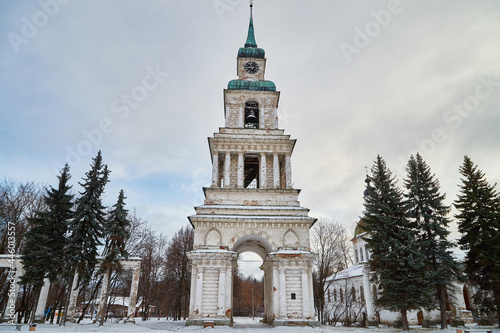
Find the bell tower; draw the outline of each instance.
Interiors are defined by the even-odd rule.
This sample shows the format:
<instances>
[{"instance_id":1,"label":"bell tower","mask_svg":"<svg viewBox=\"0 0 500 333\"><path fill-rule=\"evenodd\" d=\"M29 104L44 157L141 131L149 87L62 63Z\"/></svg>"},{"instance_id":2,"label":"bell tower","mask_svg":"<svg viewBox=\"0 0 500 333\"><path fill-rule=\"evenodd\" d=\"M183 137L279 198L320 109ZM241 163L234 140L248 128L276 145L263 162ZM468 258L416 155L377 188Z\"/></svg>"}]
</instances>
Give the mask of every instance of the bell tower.
<instances>
[{"instance_id":1,"label":"bell tower","mask_svg":"<svg viewBox=\"0 0 500 333\"><path fill-rule=\"evenodd\" d=\"M212 186L204 188L205 200L202 206L195 207L196 214L188 218L195 230L194 249L188 255L192 264L191 292L188 324L202 325L207 321L213 321L219 324L232 324L233 271L236 267L238 253L254 252L264 260L261 268L264 272L264 294L265 322L276 326L294 324L317 325L313 297L312 264L315 255L310 252L309 229L317 219L308 216L309 209L301 207L298 198L300 190L293 188L291 164L291 157L296 141L278 127L278 104L280 95L272 81L265 80L266 57L264 49L258 48L255 40L253 20L253 6L251 2L250 7L250 21L246 43L239 49L237 59L237 79L231 80L224 92L224 104L225 126L208 139L212 163Z\"/></svg>"}]
</instances>

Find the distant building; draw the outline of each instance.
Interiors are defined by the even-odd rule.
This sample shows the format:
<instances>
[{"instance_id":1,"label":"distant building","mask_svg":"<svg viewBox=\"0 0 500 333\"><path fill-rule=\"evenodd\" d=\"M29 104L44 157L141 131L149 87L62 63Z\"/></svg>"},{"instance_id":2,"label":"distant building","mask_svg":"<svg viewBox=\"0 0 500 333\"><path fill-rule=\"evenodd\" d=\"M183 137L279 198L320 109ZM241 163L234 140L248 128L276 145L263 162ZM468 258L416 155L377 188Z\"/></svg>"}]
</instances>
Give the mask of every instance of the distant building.
<instances>
[{"instance_id":1,"label":"distant building","mask_svg":"<svg viewBox=\"0 0 500 333\"><path fill-rule=\"evenodd\" d=\"M372 275L376 273L370 271L368 262L370 255L367 243L364 238L370 237L362 228L364 222L362 220L357 224L352 241L354 257L354 265L328 278L327 289L325 295L325 317L339 319L343 321L361 322L365 319L371 322L391 324L395 321L401 319L400 313L381 309L375 306L375 302L378 293L376 285L370 281ZM455 281L453 295L446 295L446 303L448 318L462 320L466 323L473 323L472 311L475 307L472 301L473 287ZM408 324L422 324L424 319L435 321L440 321L440 310L427 311L421 310L419 311L408 311ZM365 181L369 184L369 178Z\"/></svg>"}]
</instances>

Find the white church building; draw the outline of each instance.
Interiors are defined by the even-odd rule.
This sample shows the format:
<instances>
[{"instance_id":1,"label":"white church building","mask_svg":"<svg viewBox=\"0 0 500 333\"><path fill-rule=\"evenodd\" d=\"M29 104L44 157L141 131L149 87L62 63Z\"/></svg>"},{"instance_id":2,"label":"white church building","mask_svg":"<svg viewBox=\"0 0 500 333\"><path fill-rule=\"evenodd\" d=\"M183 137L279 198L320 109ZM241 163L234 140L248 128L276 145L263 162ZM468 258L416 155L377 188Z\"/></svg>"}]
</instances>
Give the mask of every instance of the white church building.
<instances>
[{"instance_id":1,"label":"white church building","mask_svg":"<svg viewBox=\"0 0 500 333\"><path fill-rule=\"evenodd\" d=\"M325 298L325 317L331 319L337 319L341 321L361 322L367 320L372 323L392 324L400 319L402 314L375 307L375 301L377 297L377 286L370 281L373 273L369 268L370 251L364 238L369 237L363 230L363 219L356 225L354 236L351 240L353 248L354 257L353 259L354 265L332 276L327 279ZM473 323L472 310L476 309L472 301L473 287L462 283L457 282L453 284L454 295L447 295L447 313L450 319L462 320L466 323ZM422 324L424 320L440 322L440 310L427 311L423 309L419 311L408 311L408 318L409 324ZM368 177L366 182L370 183Z\"/></svg>"}]
</instances>

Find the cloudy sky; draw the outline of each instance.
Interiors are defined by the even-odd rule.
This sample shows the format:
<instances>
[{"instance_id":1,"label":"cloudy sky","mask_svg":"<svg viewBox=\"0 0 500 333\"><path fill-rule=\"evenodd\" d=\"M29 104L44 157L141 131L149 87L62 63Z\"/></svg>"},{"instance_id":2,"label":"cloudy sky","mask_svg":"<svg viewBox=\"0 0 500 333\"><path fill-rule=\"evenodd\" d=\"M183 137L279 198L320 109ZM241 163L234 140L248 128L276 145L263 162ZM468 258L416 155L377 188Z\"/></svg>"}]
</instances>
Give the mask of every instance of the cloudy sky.
<instances>
[{"instance_id":1,"label":"cloudy sky","mask_svg":"<svg viewBox=\"0 0 500 333\"><path fill-rule=\"evenodd\" d=\"M66 161L70 163L75 191L97 150L102 150L104 161L112 171L105 198L106 204L113 204L122 187L128 197L127 204L159 231L170 235L187 222L186 216L194 214L193 206L203 204L202 186L210 186L211 168L207 138L224 125L223 90L236 75L236 53L245 42L248 25L248 0L107 0L42 0L38 1L4 0L0 5L0 177L55 185L58 171ZM255 32L258 45L267 51L266 79L274 81L280 92L280 127L297 140L292 160L294 186L301 189L300 204L311 209L310 216L335 219L351 229L362 211L365 170L380 153L400 180L405 176L404 168L409 156L419 151L437 175L450 204L455 200L460 176L457 170L466 153L484 171L491 182L500 182L500 60L500 2L483 0L402 1L255 0L254 13Z\"/></svg>"}]
</instances>

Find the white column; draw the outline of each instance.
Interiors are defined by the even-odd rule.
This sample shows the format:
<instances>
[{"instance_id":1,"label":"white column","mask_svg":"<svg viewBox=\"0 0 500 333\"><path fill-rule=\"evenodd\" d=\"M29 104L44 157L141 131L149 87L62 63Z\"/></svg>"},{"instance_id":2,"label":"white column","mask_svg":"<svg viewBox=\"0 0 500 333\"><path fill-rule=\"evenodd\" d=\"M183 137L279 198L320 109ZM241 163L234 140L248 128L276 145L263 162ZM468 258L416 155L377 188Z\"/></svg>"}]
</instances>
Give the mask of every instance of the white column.
<instances>
[{"instance_id":1,"label":"white column","mask_svg":"<svg viewBox=\"0 0 500 333\"><path fill-rule=\"evenodd\" d=\"M363 289L366 306L366 308L368 320L372 321L375 319L374 316L374 310L372 294L370 286L369 275L369 269L368 265L363 265L362 273L363 275Z\"/></svg>"},{"instance_id":2,"label":"white column","mask_svg":"<svg viewBox=\"0 0 500 333\"><path fill-rule=\"evenodd\" d=\"M277 153L276 152L273 156L273 187L275 188L279 188L280 183L279 166L279 157Z\"/></svg>"},{"instance_id":3,"label":"white column","mask_svg":"<svg viewBox=\"0 0 500 333\"><path fill-rule=\"evenodd\" d=\"M260 188L266 188L267 186L266 180L267 176L267 172L266 157L265 153L261 153L260 156Z\"/></svg>"},{"instance_id":4,"label":"white column","mask_svg":"<svg viewBox=\"0 0 500 333\"><path fill-rule=\"evenodd\" d=\"M15 268L16 266L16 271L10 270L7 281L9 281L9 296L4 315L4 318L8 320L15 320L16 303L19 290L19 279L24 273L22 269L22 264L18 264L16 263ZM17 262L20 263L18 258Z\"/></svg>"},{"instance_id":5,"label":"white column","mask_svg":"<svg viewBox=\"0 0 500 333\"><path fill-rule=\"evenodd\" d=\"M135 313L137 300L138 288L141 269L140 268L140 262L138 267L134 269L132 279L130 295L130 300L127 315L128 318L133 318L135 317Z\"/></svg>"},{"instance_id":6,"label":"white column","mask_svg":"<svg viewBox=\"0 0 500 333\"><path fill-rule=\"evenodd\" d=\"M314 298L313 288L312 271L312 267L309 267L308 270L308 286L310 298L309 307L310 305L310 313L311 317L315 317Z\"/></svg>"},{"instance_id":7,"label":"white column","mask_svg":"<svg viewBox=\"0 0 500 333\"><path fill-rule=\"evenodd\" d=\"M259 129L263 129L265 128L264 119L265 108L263 107L261 107L259 111Z\"/></svg>"},{"instance_id":8,"label":"white column","mask_svg":"<svg viewBox=\"0 0 500 333\"><path fill-rule=\"evenodd\" d=\"M237 177L237 187L239 188L243 188L244 186L244 155L241 151L239 154L238 152L238 158Z\"/></svg>"},{"instance_id":9,"label":"white column","mask_svg":"<svg viewBox=\"0 0 500 333\"><path fill-rule=\"evenodd\" d=\"M231 158L231 153L226 151L225 156L224 175L224 187L230 187L230 176Z\"/></svg>"},{"instance_id":10,"label":"white column","mask_svg":"<svg viewBox=\"0 0 500 333\"><path fill-rule=\"evenodd\" d=\"M239 109L239 127L242 128L244 127L244 109L245 108L241 107Z\"/></svg>"},{"instance_id":11,"label":"white column","mask_svg":"<svg viewBox=\"0 0 500 333\"><path fill-rule=\"evenodd\" d=\"M286 318L287 316L287 302L286 281L286 272L284 268L279 268L279 283L280 289L279 287L280 299L280 317L282 318Z\"/></svg>"},{"instance_id":12,"label":"white column","mask_svg":"<svg viewBox=\"0 0 500 333\"><path fill-rule=\"evenodd\" d=\"M107 303L108 300L107 293L109 281L108 271L106 271L103 276L102 284L100 292L99 303L96 319L94 320L99 321L101 317L105 317L105 310Z\"/></svg>"},{"instance_id":13,"label":"white column","mask_svg":"<svg viewBox=\"0 0 500 333\"><path fill-rule=\"evenodd\" d=\"M285 158L285 172L286 184L286 188L292 188L292 181L291 162L291 157L288 153Z\"/></svg>"},{"instance_id":14,"label":"white column","mask_svg":"<svg viewBox=\"0 0 500 333\"><path fill-rule=\"evenodd\" d=\"M224 312L226 307L225 304L226 285L225 284L226 276L225 267L221 267L219 271L219 275L218 296L218 310L217 312L218 316L224 316Z\"/></svg>"},{"instance_id":15,"label":"white column","mask_svg":"<svg viewBox=\"0 0 500 333\"><path fill-rule=\"evenodd\" d=\"M40 293L35 313L35 321L41 321L43 317L47 299L49 293L50 287L50 282L48 278L44 278L44 284L40 292Z\"/></svg>"},{"instance_id":16,"label":"white column","mask_svg":"<svg viewBox=\"0 0 500 333\"><path fill-rule=\"evenodd\" d=\"M73 321L77 299L79 293L78 282L78 278L79 276L76 270L73 278L73 282L71 288L70 297L70 301L68 307L67 319L69 322Z\"/></svg>"},{"instance_id":17,"label":"white column","mask_svg":"<svg viewBox=\"0 0 500 333\"><path fill-rule=\"evenodd\" d=\"M307 268L303 268L301 269L302 277L302 290L303 310L303 318L307 318L311 317L310 310L310 305L309 307L310 299L309 290L308 275Z\"/></svg>"},{"instance_id":18,"label":"white column","mask_svg":"<svg viewBox=\"0 0 500 333\"><path fill-rule=\"evenodd\" d=\"M198 269L197 279L196 281L195 302L195 306L194 313L201 317L202 313L202 308L203 288L203 267L202 267Z\"/></svg>"},{"instance_id":19,"label":"white column","mask_svg":"<svg viewBox=\"0 0 500 333\"><path fill-rule=\"evenodd\" d=\"M273 304L273 313L276 318L280 317L280 293L281 288L279 284L279 280L278 267L277 269L275 262L273 265L272 272L273 276L272 280L273 288L272 292Z\"/></svg>"},{"instance_id":20,"label":"white column","mask_svg":"<svg viewBox=\"0 0 500 333\"><path fill-rule=\"evenodd\" d=\"M228 263L228 266L224 269L226 269L225 290L226 288L225 299L225 304L226 308L223 309L223 312L225 315L228 310L232 311L233 307L232 305L233 297L233 290L232 269L232 263ZM227 314L231 315L230 313Z\"/></svg>"},{"instance_id":21,"label":"white column","mask_svg":"<svg viewBox=\"0 0 500 333\"><path fill-rule=\"evenodd\" d=\"M197 269L196 267L193 263L192 265L192 271L191 282L190 295L189 314L189 318L193 318L194 314L194 310L195 304L194 306L195 298L196 283Z\"/></svg>"},{"instance_id":22,"label":"white column","mask_svg":"<svg viewBox=\"0 0 500 333\"><path fill-rule=\"evenodd\" d=\"M212 187L216 187L218 186L219 170L219 161L218 157L219 157L218 153L214 153L212 160L213 164L212 175Z\"/></svg>"}]
</instances>

